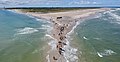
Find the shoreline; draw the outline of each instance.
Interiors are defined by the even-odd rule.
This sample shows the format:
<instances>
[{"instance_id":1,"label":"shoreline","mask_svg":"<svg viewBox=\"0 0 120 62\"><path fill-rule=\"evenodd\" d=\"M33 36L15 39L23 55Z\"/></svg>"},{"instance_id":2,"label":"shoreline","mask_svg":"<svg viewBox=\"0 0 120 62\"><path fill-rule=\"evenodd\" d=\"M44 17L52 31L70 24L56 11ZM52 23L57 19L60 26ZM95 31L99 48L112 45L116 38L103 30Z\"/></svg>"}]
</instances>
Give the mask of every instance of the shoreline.
<instances>
[{"instance_id":1,"label":"shoreline","mask_svg":"<svg viewBox=\"0 0 120 62\"><path fill-rule=\"evenodd\" d=\"M76 55L77 49L75 49L71 47L70 46L68 39L69 34L71 34L77 26L78 24L79 26L80 19L83 19L90 16L91 15L93 15L97 13L98 12L106 11L106 9L99 9L95 10L91 9L91 10L89 9L88 11L84 10L86 11L81 10L79 11L70 12L72 11L65 12L51 13L45 14L29 13L25 13L27 15L28 15L32 16L36 18L36 17L38 18L47 20L53 23L54 27L53 25L53 30L51 32L50 36L52 36L56 41L54 42L58 42L56 44L56 49L55 47L52 51L51 49L51 52L47 54L49 55L47 56L49 60L47 61L50 62L71 62L73 61L69 59L72 59L72 57L69 58L69 55L71 55L72 52L68 52L73 49L75 53L73 54L76 54L72 56L76 58L72 60L74 61L77 62L78 57ZM58 17L63 17L59 19L55 19ZM66 55L67 53L71 53L70 54ZM86 12L89 12L85 14L84 13ZM78 13L82 13L83 14L78 14ZM20 12L20 13L24 14L24 13ZM19 13L19 11L17 12Z\"/></svg>"}]
</instances>

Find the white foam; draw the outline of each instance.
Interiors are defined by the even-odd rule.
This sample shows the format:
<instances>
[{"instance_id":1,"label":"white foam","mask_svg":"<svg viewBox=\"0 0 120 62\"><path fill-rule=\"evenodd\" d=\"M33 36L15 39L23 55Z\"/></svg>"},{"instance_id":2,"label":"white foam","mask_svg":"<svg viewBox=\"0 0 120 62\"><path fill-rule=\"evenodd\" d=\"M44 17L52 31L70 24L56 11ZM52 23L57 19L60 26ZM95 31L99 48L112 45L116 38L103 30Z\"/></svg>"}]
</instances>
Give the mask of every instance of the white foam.
<instances>
[{"instance_id":1,"label":"white foam","mask_svg":"<svg viewBox=\"0 0 120 62\"><path fill-rule=\"evenodd\" d=\"M112 12L117 10L115 10L111 9L111 10L103 12L103 14L106 14Z\"/></svg>"},{"instance_id":2,"label":"white foam","mask_svg":"<svg viewBox=\"0 0 120 62\"><path fill-rule=\"evenodd\" d=\"M53 39L54 39L51 35L47 34L45 36L49 37Z\"/></svg>"},{"instance_id":3,"label":"white foam","mask_svg":"<svg viewBox=\"0 0 120 62\"><path fill-rule=\"evenodd\" d=\"M102 38L94 38L92 39L100 40Z\"/></svg>"},{"instance_id":4,"label":"white foam","mask_svg":"<svg viewBox=\"0 0 120 62\"><path fill-rule=\"evenodd\" d=\"M116 19L115 21L113 20L109 22L114 23L120 24L120 16L113 13L112 12L120 9L116 9L114 10L110 10L105 12L103 12L108 14L112 17L107 17L110 19Z\"/></svg>"},{"instance_id":5,"label":"white foam","mask_svg":"<svg viewBox=\"0 0 120 62\"><path fill-rule=\"evenodd\" d=\"M98 51L97 53L99 57L103 57Z\"/></svg>"},{"instance_id":6,"label":"white foam","mask_svg":"<svg viewBox=\"0 0 120 62\"><path fill-rule=\"evenodd\" d=\"M88 38L84 36L83 39L88 40Z\"/></svg>"},{"instance_id":7,"label":"white foam","mask_svg":"<svg viewBox=\"0 0 120 62\"><path fill-rule=\"evenodd\" d=\"M107 56L114 54L116 54L114 51L110 50L104 50L104 52L100 54Z\"/></svg>"},{"instance_id":8,"label":"white foam","mask_svg":"<svg viewBox=\"0 0 120 62\"><path fill-rule=\"evenodd\" d=\"M120 8L115 9L118 10L120 10Z\"/></svg>"},{"instance_id":9,"label":"white foam","mask_svg":"<svg viewBox=\"0 0 120 62\"><path fill-rule=\"evenodd\" d=\"M48 44L49 45L50 45L52 50L56 49L57 42L56 39L51 36L51 35L48 34L44 35L52 39Z\"/></svg>"},{"instance_id":10,"label":"white foam","mask_svg":"<svg viewBox=\"0 0 120 62\"><path fill-rule=\"evenodd\" d=\"M115 10L109 10L112 12L117 11Z\"/></svg>"},{"instance_id":11,"label":"white foam","mask_svg":"<svg viewBox=\"0 0 120 62\"><path fill-rule=\"evenodd\" d=\"M38 30L33 28L27 27L26 27L22 29L18 29L18 33L16 34L29 34L33 33L38 32Z\"/></svg>"},{"instance_id":12,"label":"white foam","mask_svg":"<svg viewBox=\"0 0 120 62\"><path fill-rule=\"evenodd\" d=\"M47 62L51 62L50 61L49 55L46 56Z\"/></svg>"},{"instance_id":13,"label":"white foam","mask_svg":"<svg viewBox=\"0 0 120 62\"><path fill-rule=\"evenodd\" d=\"M73 33L75 28L80 24L80 21L76 22L76 24L68 34L67 32L67 36L68 36L72 33Z\"/></svg>"},{"instance_id":14,"label":"white foam","mask_svg":"<svg viewBox=\"0 0 120 62\"><path fill-rule=\"evenodd\" d=\"M113 13L110 12L108 13L118 21L120 21L120 16L117 15Z\"/></svg>"},{"instance_id":15,"label":"white foam","mask_svg":"<svg viewBox=\"0 0 120 62\"><path fill-rule=\"evenodd\" d=\"M48 28L52 27L49 25L42 25L42 27Z\"/></svg>"},{"instance_id":16,"label":"white foam","mask_svg":"<svg viewBox=\"0 0 120 62\"><path fill-rule=\"evenodd\" d=\"M37 19L35 20L43 23L51 23L51 22L46 20L34 17L33 18Z\"/></svg>"},{"instance_id":17,"label":"white foam","mask_svg":"<svg viewBox=\"0 0 120 62\"><path fill-rule=\"evenodd\" d=\"M46 57L46 58L48 61L46 62L50 62L50 58L49 55L50 51L57 49L56 48L57 43L56 39L51 36L51 35L48 34L44 35L52 39L48 44L51 48L51 50L47 52L48 54Z\"/></svg>"},{"instance_id":18,"label":"white foam","mask_svg":"<svg viewBox=\"0 0 120 62\"><path fill-rule=\"evenodd\" d=\"M105 50L101 52L97 52L97 54L100 56L98 57L109 56L117 53L109 49L107 50L106 48Z\"/></svg>"},{"instance_id":19,"label":"white foam","mask_svg":"<svg viewBox=\"0 0 120 62\"><path fill-rule=\"evenodd\" d=\"M43 26L37 29L47 30L44 32L48 32L48 33L54 28L50 25L45 25L47 24L43 25L41 25Z\"/></svg>"},{"instance_id":20,"label":"white foam","mask_svg":"<svg viewBox=\"0 0 120 62\"><path fill-rule=\"evenodd\" d=\"M67 43L66 41L67 46L66 44L63 48L65 51L63 54L66 60L66 62L70 62L68 61L73 62L77 62L78 59L77 54L76 52L79 51L75 48L72 48L70 45L68 40L66 38Z\"/></svg>"},{"instance_id":21,"label":"white foam","mask_svg":"<svg viewBox=\"0 0 120 62\"><path fill-rule=\"evenodd\" d=\"M50 45L52 50L56 49L56 46L57 42L53 40L49 42L48 45Z\"/></svg>"},{"instance_id":22,"label":"white foam","mask_svg":"<svg viewBox=\"0 0 120 62\"><path fill-rule=\"evenodd\" d=\"M37 29L47 30L45 31L49 32L54 28L50 25L41 25L43 26Z\"/></svg>"},{"instance_id":23,"label":"white foam","mask_svg":"<svg viewBox=\"0 0 120 62\"><path fill-rule=\"evenodd\" d=\"M100 13L98 14L93 18L98 18L102 17L102 15L104 14Z\"/></svg>"},{"instance_id":24,"label":"white foam","mask_svg":"<svg viewBox=\"0 0 120 62\"><path fill-rule=\"evenodd\" d=\"M111 21L111 23L115 23L120 24L120 16L113 13L109 12L110 16L111 16L115 19L117 19L115 21Z\"/></svg>"},{"instance_id":25,"label":"white foam","mask_svg":"<svg viewBox=\"0 0 120 62\"><path fill-rule=\"evenodd\" d=\"M66 44L63 48L65 51L63 54L66 60L66 62L70 62L68 61L73 62L78 62L77 51L79 51L75 48L71 47L69 42L71 42L67 40L69 39L65 39L66 41L67 46ZM68 32L66 36L68 37L66 38L70 38L70 36L69 35L73 33L75 28L80 24L80 22L79 20L69 33Z\"/></svg>"}]
</instances>

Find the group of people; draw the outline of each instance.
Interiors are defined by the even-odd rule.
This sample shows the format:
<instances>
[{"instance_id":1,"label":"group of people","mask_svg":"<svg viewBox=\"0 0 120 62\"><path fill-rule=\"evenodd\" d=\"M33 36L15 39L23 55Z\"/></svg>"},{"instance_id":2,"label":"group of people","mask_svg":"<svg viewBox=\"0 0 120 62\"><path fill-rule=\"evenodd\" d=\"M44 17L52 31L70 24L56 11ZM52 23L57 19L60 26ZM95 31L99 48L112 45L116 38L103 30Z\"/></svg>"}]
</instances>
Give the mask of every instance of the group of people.
<instances>
[{"instance_id":1,"label":"group of people","mask_svg":"<svg viewBox=\"0 0 120 62\"><path fill-rule=\"evenodd\" d=\"M68 26L68 24L64 24L60 25L54 21L53 22L56 26L55 30L56 28L58 30L57 33L58 34L53 34L53 35L58 37L58 40L57 38L58 42L56 48L60 55L63 55L63 52L65 52L64 48L63 50L64 45L67 45L65 41L66 36L65 35L65 30L68 30L66 29ZM57 59L54 55L53 58L54 60L58 60Z\"/></svg>"},{"instance_id":2,"label":"group of people","mask_svg":"<svg viewBox=\"0 0 120 62\"><path fill-rule=\"evenodd\" d=\"M58 49L60 55L62 55L62 52L66 51L63 49L64 44L65 45L67 45L64 41L64 40L66 37L64 34L65 26L61 26L59 30L60 30L58 36L59 34L59 40L57 45L57 49Z\"/></svg>"}]
</instances>

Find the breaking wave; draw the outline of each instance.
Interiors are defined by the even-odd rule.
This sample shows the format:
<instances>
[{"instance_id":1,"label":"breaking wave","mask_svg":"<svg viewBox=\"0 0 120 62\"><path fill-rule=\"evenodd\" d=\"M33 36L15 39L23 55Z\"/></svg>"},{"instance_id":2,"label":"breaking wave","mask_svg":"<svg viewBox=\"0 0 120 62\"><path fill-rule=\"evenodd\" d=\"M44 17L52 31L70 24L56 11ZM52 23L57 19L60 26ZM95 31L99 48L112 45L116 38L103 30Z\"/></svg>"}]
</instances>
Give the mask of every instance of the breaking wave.
<instances>
[{"instance_id":1,"label":"breaking wave","mask_svg":"<svg viewBox=\"0 0 120 62\"><path fill-rule=\"evenodd\" d=\"M34 17L36 20L37 21L44 23L51 23L51 22L46 20Z\"/></svg>"},{"instance_id":2,"label":"breaking wave","mask_svg":"<svg viewBox=\"0 0 120 62\"><path fill-rule=\"evenodd\" d=\"M38 32L38 30L30 27L26 27L22 29L18 29L17 34L29 34L33 33Z\"/></svg>"},{"instance_id":3,"label":"breaking wave","mask_svg":"<svg viewBox=\"0 0 120 62\"><path fill-rule=\"evenodd\" d=\"M118 21L120 21L120 16L117 15L111 12L109 12L110 15Z\"/></svg>"},{"instance_id":4,"label":"breaking wave","mask_svg":"<svg viewBox=\"0 0 120 62\"><path fill-rule=\"evenodd\" d=\"M107 50L106 48L105 50L101 52L97 52L98 56L100 57L109 56L114 54L118 54L117 53L109 49Z\"/></svg>"},{"instance_id":5,"label":"breaking wave","mask_svg":"<svg viewBox=\"0 0 120 62\"><path fill-rule=\"evenodd\" d=\"M120 24L120 16L110 12L109 14L115 19L117 20L113 22L110 23L115 23Z\"/></svg>"},{"instance_id":6,"label":"breaking wave","mask_svg":"<svg viewBox=\"0 0 120 62\"><path fill-rule=\"evenodd\" d=\"M79 51L75 48L71 47L68 40L66 39L67 42L66 43L67 45L63 47L64 51L65 49L64 56L66 60L66 62L70 62L68 61L73 62L78 62L77 51Z\"/></svg>"},{"instance_id":7,"label":"breaking wave","mask_svg":"<svg viewBox=\"0 0 120 62\"><path fill-rule=\"evenodd\" d=\"M71 47L70 44L70 34L74 33L74 29L81 23L79 20L69 33L67 33L66 37L67 35L67 39L65 39L66 41L67 46L66 44L63 48L65 50L64 54L63 54L66 60L66 62L78 62L78 58L77 53L78 49L76 48Z\"/></svg>"},{"instance_id":8,"label":"breaking wave","mask_svg":"<svg viewBox=\"0 0 120 62\"><path fill-rule=\"evenodd\" d=\"M114 9L116 10L112 10L104 12L106 15L106 13L110 15L111 17L108 18L111 19L116 19L109 22L114 23L120 24L120 16L114 13L111 13L120 9Z\"/></svg>"},{"instance_id":9,"label":"breaking wave","mask_svg":"<svg viewBox=\"0 0 120 62\"><path fill-rule=\"evenodd\" d=\"M88 40L88 38L84 36L83 39Z\"/></svg>"},{"instance_id":10,"label":"breaking wave","mask_svg":"<svg viewBox=\"0 0 120 62\"><path fill-rule=\"evenodd\" d=\"M52 50L57 48L56 47L57 42L55 40L57 39L54 39L51 35L47 34L44 36L51 38L52 40L47 44L51 46Z\"/></svg>"},{"instance_id":11,"label":"breaking wave","mask_svg":"<svg viewBox=\"0 0 120 62\"><path fill-rule=\"evenodd\" d=\"M100 13L96 14L97 15L93 18L98 18L102 17L103 14L101 13Z\"/></svg>"}]
</instances>

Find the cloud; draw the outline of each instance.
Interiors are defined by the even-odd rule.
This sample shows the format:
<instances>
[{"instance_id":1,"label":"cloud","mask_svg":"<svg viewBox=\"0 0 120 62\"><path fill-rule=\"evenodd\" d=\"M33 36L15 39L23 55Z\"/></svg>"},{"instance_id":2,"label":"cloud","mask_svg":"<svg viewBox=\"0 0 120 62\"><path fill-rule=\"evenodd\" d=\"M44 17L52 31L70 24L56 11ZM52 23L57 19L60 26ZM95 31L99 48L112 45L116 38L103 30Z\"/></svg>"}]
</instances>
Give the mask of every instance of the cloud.
<instances>
[{"instance_id":1,"label":"cloud","mask_svg":"<svg viewBox=\"0 0 120 62\"><path fill-rule=\"evenodd\" d=\"M92 1L86 1L82 0L80 1L73 1L68 4L71 5L78 5L82 4L80 5L87 4L101 4L94 1L90 2Z\"/></svg>"},{"instance_id":2,"label":"cloud","mask_svg":"<svg viewBox=\"0 0 120 62\"><path fill-rule=\"evenodd\" d=\"M57 3L61 1L59 0L0 0L0 4L3 5L26 5L30 4L32 5L35 4L33 5L38 4L46 4Z\"/></svg>"}]
</instances>

